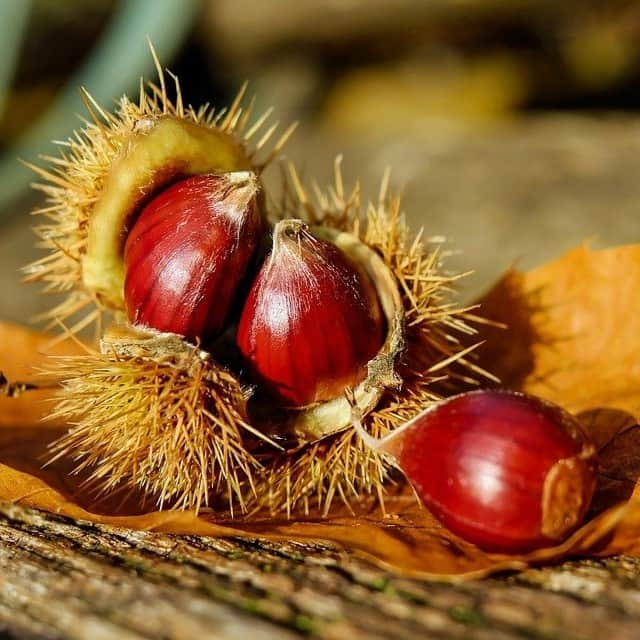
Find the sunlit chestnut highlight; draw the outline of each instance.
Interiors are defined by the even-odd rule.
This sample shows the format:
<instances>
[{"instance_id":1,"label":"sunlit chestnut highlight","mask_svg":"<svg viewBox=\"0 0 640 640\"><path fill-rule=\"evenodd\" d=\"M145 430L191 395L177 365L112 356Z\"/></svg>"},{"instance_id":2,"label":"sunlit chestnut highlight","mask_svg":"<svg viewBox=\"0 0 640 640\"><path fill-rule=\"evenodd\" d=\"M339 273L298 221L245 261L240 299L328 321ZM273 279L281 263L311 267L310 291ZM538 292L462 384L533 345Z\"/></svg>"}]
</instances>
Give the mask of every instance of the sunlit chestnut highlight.
<instances>
[{"instance_id":1,"label":"sunlit chestnut highlight","mask_svg":"<svg viewBox=\"0 0 640 640\"><path fill-rule=\"evenodd\" d=\"M595 486L597 465L595 448L582 431L576 419L560 407L533 396L500 390L481 390L451 397L433 406L382 440L373 439L364 431L355 411L355 426L369 446L393 457L429 510L451 531L486 550L502 552L523 552L560 542L580 524L589 506Z\"/></svg>"},{"instance_id":2,"label":"sunlit chestnut highlight","mask_svg":"<svg viewBox=\"0 0 640 640\"><path fill-rule=\"evenodd\" d=\"M384 340L385 325L380 305L372 282L339 248L327 241L316 238L301 220L283 220L274 227L272 252L255 279L241 315L236 341L254 380L271 394L279 404L291 407L303 407L340 396L346 387L355 385L366 377L368 361L376 355Z\"/></svg>"},{"instance_id":3,"label":"sunlit chestnut highlight","mask_svg":"<svg viewBox=\"0 0 640 640\"><path fill-rule=\"evenodd\" d=\"M127 316L132 324L177 334L193 341L198 340L205 343L222 332L226 326L229 310L259 241L262 225L256 199L257 179L251 171L224 174L199 175L180 180L153 197L142 210L127 237L124 249L125 277L124 293Z\"/></svg>"}]
</instances>

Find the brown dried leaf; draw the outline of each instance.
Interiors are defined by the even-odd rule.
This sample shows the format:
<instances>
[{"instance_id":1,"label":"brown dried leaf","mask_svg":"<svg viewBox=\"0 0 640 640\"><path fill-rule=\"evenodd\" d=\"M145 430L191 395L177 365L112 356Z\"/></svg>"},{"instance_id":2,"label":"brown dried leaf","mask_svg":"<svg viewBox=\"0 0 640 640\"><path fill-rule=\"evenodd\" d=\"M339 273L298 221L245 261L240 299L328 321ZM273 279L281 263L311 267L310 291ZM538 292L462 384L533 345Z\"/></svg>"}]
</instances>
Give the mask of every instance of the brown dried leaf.
<instances>
[{"instance_id":1,"label":"brown dried leaf","mask_svg":"<svg viewBox=\"0 0 640 640\"><path fill-rule=\"evenodd\" d=\"M558 403L577 414L600 450L601 476L593 508L603 508L617 501L640 498L637 482L640 475L640 428L637 423L640 416L640 316L634 313L633 305L640 295L640 245L630 245L596 252L585 246L574 249L559 259L525 274L511 269L481 301L485 317L509 325L506 331L488 327L484 331L485 345L481 355L482 364L497 374L506 386L541 396Z\"/></svg>"},{"instance_id":2,"label":"brown dried leaf","mask_svg":"<svg viewBox=\"0 0 640 640\"><path fill-rule=\"evenodd\" d=\"M485 553L444 530L417 501L406 486L386 500L386 518L378 510L353 514L335 509L327 520L314 515L291 521L258 515L244 520L213 520L209 513L147 511L140 495L114 495L98 504L81 486L82 477L69 474L72 462L60 462L44 469L39 465L49 443L61 434L60 428L44 428L30 402L3 400L0 409L0 459L0 498L82 519L119 526L181 534L259 536L271 539L324 540L406 575L444 578L453 580L562 559L568 556L598 556L619 553L640 554L640 501L636 489L640 466L640 427L637 423L640 401L640 319L626 310L640 292L640 246L595 252L585 248L574 250L559 260L526 274L510 271L485 298L485 311L492 319L511 324L508 332L486 327L482 364L502 376L505 385L547 397L575 411L600 448L602 472L590 519L563 544L524 555L512 556ZM17 371L8 362L35 362L43 340L19 328L0 325L0 342L6 346L0 364L10 375ZM6 414L9 402L20 402L20 409Z\"/></svg>"},{"instance_id":3,"label":"brown dried leaf","mask_svg":"<svg viewBox=\"0 0 640 640\"><path fill-rule=\"evenodd\" d=\"M488 554L457 538L441 527L417 502L409 490L390 497L386 504L390 517L383 518L378 511L353 515L338 511L329 519L313 517L293 521L260 517L239 521L213 521L206 513L197 516L189 512L167 511L146 511L137 496L114 495L106 502L96 503L80 486L81 478L68 474L71 466L62 464L42 469L38 462L49 442L60 434L47 429L22 427L18 429L0 428L0 499L54 512L80 519L129 528L198 535L263 537L274 540L319 540L332 542L359 555L406 575L455 579L483 575L500 570L521 569L532 563L547 562L571 555L607 554L634 549L635 541L640 535L640 505L617 507L596 517L562 545L523 556Z\"/></svg>"},{"instance_id":4,"label":"brown dried leaf","mask_svg":"<svg viewBox=\"0 0 640 640\"><path fill-rule=\"evenodd\" d=\"M319 540L331 542L405 575L454 579L483 575L500 570L521 569L532 563L548 562L570 555L598 555L640 550L635 541L640 537L640 503L630 503L607 511L594 518L562 545L523 556L488 554L457 538L441 527L417 501L407 490L389 498L386 504L390 517L383 518L378 511L355 515L337 512L329 519L313 517L293 521L260 517L239 521L213 521L206 513L197 516L189 512L146 512L137 496L112 496L109 501L96 504L80 487L80 477L67 474L70 468L63 464L43 469L37 464L48 443L60 433L38 428L0 429L0 498L80 519L129 528L198 535L263 537L274 540Z\"/></svg>"}]
</instances>

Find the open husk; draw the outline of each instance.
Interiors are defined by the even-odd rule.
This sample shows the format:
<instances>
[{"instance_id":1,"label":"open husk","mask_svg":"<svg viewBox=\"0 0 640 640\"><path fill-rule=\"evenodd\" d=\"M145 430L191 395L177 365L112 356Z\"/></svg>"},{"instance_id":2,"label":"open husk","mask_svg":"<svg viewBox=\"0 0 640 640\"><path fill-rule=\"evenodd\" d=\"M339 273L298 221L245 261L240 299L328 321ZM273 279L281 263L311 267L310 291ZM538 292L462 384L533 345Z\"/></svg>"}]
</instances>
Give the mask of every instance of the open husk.
<instances>
[{"instance_id":1,"label":"open husk","mask_svg":"<svg viewBox=\"0 0 640 640\"><path fill-rule=\"evenodd\" d=\"M61 149L59 157L44 156L47 167L29 165L44 181L35 187L46 195L47 204L34 212L42 220L35 228L39 245L47 254L24 269L29 281L44 283L44 292L64 294L64 299L40 318L49 322L48 328L57 328L62 321L73 334L96 322L99 337L104 311L117 312L123 308L123 280L122 249L131 217L154 191L180 176L204 173L250 169L258 175L278 154L295 127L289 127L273 145L268 145L278 125L266 126L271 110L253 119L253 102L243 107L246 86L241 89L229 109L215 110L207 104L197 109L184 105L177 77L168 74L175 83L175 98L170 97L165 74L152 49L158 73L159 84L141 82L138 102L124 96L119 99L115 112L106 112L85 89L83 99L90 117L71 138L58 143Z\"/></svg>"},{"instance_id":2,"label":"open husk","mask_svg":"<svg viewBox=\"0 0 640 640\"><path fill-rule=\"evenodd\" d=\"M102 352L53 361L50 365L62 386L53 416L76 425L52 448L55 454L76 457L79 471L89 473L92 484L109 492L121 485L140 489L164 507L197 508L206 505L230 514L251 511L283 512L290 516L318 509L327 516L336 498L348 505L382 502L393 470L380 456L366 447L348 425L349 406L344 398L290 414L286 419L298 424L296 438L279 448L245 410L246 393L239 380L200 349L168 334L133 333L129 328L109 332L102 344ZM356 213L354 191L348 200L324 211L333 221L315 232L333 241L358 261L375 281L390 329L382 351L370 364L368 378L355 390L365 413L364 428L380 438L441 396L447 385L466 384L484 373L470 358L471 350L462 340L474 332L467 321L475 319L469 310L452 307L448 286L456 277L442 275L440 247L409 235L401 215L399 201L385 192L378 203ZM207 407L212 395L216 398L215 412ZM318 218L323 215L321 208L314 210ZM307 216L314 225L321 220Z\"/></svg>"},{"instance_id":3,"label":"open husk","mask_svg":"<svg viewBox=\"0 0 640 640\"><path fill-rule=\"evenodd\" d=\"M283 201L272 205L272 216L278 218L300 217L315 228L321 226L326 237L355 237L385 264L384 273L392 274L400 300L404 327L401 355L397 354L398 343L391 350L397 360L394 370L394 385L389 385L365 413L364 426L373 436L382 437L452 390L495 378L474 363L472 353L478 345L470 339L476 331L472 326L479 321L471 308L458 307L452 301L452 286L460 276L446 274L440 265L444 256L440 245L430 241L420 232L414 236L408 230L401 211L400 200L388 191L388 174L383 179L377 202L362 205L358 184L350 191L345 190L339 157L335 166L335 183L325 191L314 185L314 197L303 187L293 167L285 189ZM335 498L348 505L362 504L372 500L384 504L384 496L393 475L391 466L362 442L353 429L340 429L337 423L320 426L328 435L264 459L268 469L257 486L255 509L266 509L271 512L308 513L318 509L325 515L329 514Z\"/></svg>"},{"instance_id":4,"label":"open husk","mask_svg":"<svg viewBox=\"0 0 640 640\"><path fill-rule=\"evenodd\" d=\"M85 251L81 258L82 284L89 291L93 292L102 303L116 309L122 309L124 274L123 251L124 241L133 216L149 196L178 177L224 171L228 172L250 169L250 162L244 148L228 132L173 117L147 118L138 123L120 154L114 159L104 180L103 186L87 222L87 237Z\"/></svg>"}]
</instances>

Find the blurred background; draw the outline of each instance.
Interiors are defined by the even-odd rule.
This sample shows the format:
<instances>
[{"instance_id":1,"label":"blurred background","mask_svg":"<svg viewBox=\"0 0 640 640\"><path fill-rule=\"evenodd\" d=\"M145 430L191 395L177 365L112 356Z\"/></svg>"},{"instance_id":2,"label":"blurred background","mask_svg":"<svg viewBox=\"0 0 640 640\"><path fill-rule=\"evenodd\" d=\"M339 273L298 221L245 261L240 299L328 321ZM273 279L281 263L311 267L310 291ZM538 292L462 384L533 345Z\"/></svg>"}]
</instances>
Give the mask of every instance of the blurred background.
<instances>
[{"instance_id":1,"label":"blurred background","mask_svg":"<svg viewBox=\"0 0 640 640\"><path fill-rule=\"evenodd\" d=\"M0 0L0 319L24 322L51 302L38 295L37 287L20 285L19 267L35 258L28 212L39 199L27 186L34 177L16 159L33 160L51 150L48 141L69 136L83 111L78 89L83 84L107 107L124 92L136 95L139 76L154 78L146 37L151 37L163 63L180 76L186 101L223 106L246 78L260 107L275 106L275 117L285 125L298 118L303 124L285 150L306 177L315 177L322 185L331 179L333 157L343 152L346 179L362 178L365 193L374 197L385 166L393 166L393 184L403 192L406 215L416 229L424 224L427 234L446 237L453 254L447 264L451 269L475 272L461 283L462 295L471 300L512 264L534 266L587 239L599 246L640 241L638 160L640 153L640 2L634 0L218 0ZM267 179L279 182L277 170Z\"/></svg>"}]
</instances>

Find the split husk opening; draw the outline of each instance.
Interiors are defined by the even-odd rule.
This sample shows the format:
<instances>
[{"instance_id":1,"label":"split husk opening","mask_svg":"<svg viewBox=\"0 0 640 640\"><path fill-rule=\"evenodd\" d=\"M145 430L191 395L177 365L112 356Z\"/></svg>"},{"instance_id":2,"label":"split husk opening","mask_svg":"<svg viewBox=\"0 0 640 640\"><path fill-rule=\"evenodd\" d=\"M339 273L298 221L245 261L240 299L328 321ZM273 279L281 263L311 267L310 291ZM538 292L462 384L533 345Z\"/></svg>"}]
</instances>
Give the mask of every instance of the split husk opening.
<instances>
[{"instance_id":1,"label":"split husk opening","mask_svg":"<svg viewBox=\"0 0 640 640\"><path fill-rule=\"evenodd\" d=\"M404 309L398 286L393 273L377 253L351 233L321 226L312 226L309 230L312 235L333 244L343 251L346 256L363 271L373 284L386 321L386 336L384 342L377 355L367 364L367 376L353 391L355 401L365 414L375 409L386 388L400 387L402 381L395 371L397 361L404 349ZM345 397L341 395L331 400L289 413L287 427L302 441L314 441L347 428L351 422L351 408Z\"/></svg>"},{"instance_id":2,"label":"split husk opening","mask_svg":"<svg viewBox=\"0 0 640 640\"><path fill-rule=\"evenodd\" d=\"M82 283L86 289L95 293L101 303L115 309L122 309L124 277L123 248L127 230L135 213L149 197L178 177L210 173L227 172L250 169L250 162L243 147L229 134L220 130L176 118L163 117L143 120L136 125L120 155L113 160L88 221L86 246L82 260Z\"/></svg>"}]
</instances>

